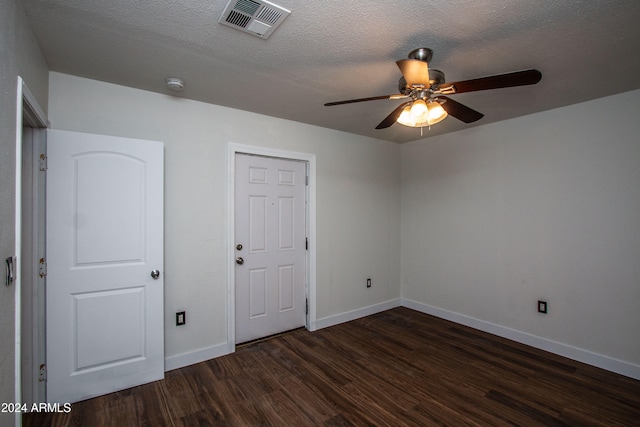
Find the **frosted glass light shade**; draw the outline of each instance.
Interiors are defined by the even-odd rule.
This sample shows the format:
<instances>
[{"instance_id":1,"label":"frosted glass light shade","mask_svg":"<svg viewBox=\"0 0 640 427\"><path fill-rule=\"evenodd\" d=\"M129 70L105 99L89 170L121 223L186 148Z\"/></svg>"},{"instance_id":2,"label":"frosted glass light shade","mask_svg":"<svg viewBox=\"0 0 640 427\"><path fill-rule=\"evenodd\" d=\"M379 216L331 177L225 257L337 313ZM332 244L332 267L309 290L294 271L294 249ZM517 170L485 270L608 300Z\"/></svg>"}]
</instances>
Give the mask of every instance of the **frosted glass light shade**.
<instances>
[{"instance_id":1,"label":"frosted glass light shade","mask_svg":"<svg viewBox=\"0 0 640 427\"><path fill-rule=\"evenodd\" d=\"M416 125L416 121L414 117L412 116L411 111L411 105L407 105L403 110L399 117L398 116L397 122L403 125L411 127L415 127Z\"/></svg>"},{"instance_id":2,"label":"frosted glass light shade","mask_svg":"<svg viewBox=\"0 0 640 427\"><path fill-rule=\"evenodd\" d=\"M419 99L419 100L414 101L412 105L411 106L411 111L410 109L411 114L416 120L424 116L425 112L426 114L428 110L427 104L423 100Z\"/></svg>"},{"instance_id":3,"label":"frosted glass light shade","mask_svg":"<svg viewBox=\"0 0 640 427\"><path fill-rule=\"evenodd\" d=\"M427 104L428 112L428 120L429 124L434 124L439 122L446 118L448 114L443 108L440 103L435 101L431 101Z\"/></svg>"},{"instance_id":4,"label":"frosted glass light shade","mask_svg":"<svg viewBox=\"0 0 640 427\"><path fill-rule=\"evenodd\" d=\"M448 115L447 113L437 101L430 100L426 102L422 100L417 100L404 108L397 120L398 123L410 127L421 127L430 126L444 120ZM420 114L416 115L415 112L419 112L423 107L427 107ZM416 108L416 105L421 105Z\"/></svg>"}]
</instances>

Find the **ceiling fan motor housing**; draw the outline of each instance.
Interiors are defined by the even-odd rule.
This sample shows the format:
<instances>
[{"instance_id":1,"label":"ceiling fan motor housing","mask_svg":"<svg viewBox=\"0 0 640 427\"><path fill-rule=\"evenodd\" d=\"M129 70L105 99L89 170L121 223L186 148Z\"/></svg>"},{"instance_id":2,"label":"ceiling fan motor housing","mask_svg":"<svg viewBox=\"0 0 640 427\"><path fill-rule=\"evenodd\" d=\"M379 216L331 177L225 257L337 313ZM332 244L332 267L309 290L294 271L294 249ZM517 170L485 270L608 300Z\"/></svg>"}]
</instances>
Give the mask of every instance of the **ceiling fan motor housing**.
<instances>
[{"instance_id":1,"label":"ceiling fan motor housing","mask_svg":"<svg viewBox=\"0 0 640 427\"><path fill-rule=\"evenodd\" d=\"M436 86L445 83L445 75L442 71L435 69L429 68L429 77L430 81L429 83L430 87ZM401 76L399 80L398 87L399 92L405 95L409 95L413 90L406 82L404 76Z\"/></svg>"}]
</instances>

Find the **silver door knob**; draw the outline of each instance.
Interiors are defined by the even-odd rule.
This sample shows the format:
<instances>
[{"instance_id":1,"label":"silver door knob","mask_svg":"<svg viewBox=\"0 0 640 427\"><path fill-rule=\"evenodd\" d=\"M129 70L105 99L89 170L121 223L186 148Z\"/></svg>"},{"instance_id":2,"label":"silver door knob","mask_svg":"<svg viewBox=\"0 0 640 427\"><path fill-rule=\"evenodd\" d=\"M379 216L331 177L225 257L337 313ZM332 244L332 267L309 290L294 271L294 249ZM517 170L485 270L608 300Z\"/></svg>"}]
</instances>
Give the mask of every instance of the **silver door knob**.
<instances>
[{"instance_id":1,"label":"silver door knob","mask_svg":"<svg viewBox=\"0 0 640 427\"><path fill-rule=\"evenodd\" d=\"M236 259L236 263L240 265L244 264L244 259L241 257L237 257Z\"/></svg>"},{"instance_id":2,"label":"silver door knob","mask_svg":"<svg viewBox=\"0 0 640 427\"><path fill-rule=\"evenodd\" d=\"M157 270L150 271L152 272L150 274L152 278L156 280L158 279L160 274L159 270L155 269Z\"/></svg>"}]
</instances>

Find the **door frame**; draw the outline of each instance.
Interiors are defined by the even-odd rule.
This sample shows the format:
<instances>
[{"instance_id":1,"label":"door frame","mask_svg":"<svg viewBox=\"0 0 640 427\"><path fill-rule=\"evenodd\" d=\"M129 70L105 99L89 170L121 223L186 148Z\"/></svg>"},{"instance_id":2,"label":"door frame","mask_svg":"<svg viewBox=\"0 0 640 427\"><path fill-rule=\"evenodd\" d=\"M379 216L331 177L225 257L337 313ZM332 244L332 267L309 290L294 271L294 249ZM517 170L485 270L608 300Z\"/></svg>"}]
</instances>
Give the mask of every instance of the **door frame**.
<instances>
[{"instance_id":1,"label":"door frame","mask_svg":"<svg viewBox=\"0 0 640 427\"><path fill-rule=\"evenodd\" d=\"M309 182L306 188L307 204L306 209L308 248L306 252L306 291L309 309L306 318L306 328L311 331L316 330L316 158L315 154L306 153L234 143L228 143L227 150L227 270L227 352L234 353L236 340L235 333L235 236L235 162L236 154L244 154L278 158L289 160L294 160L306 162Z\"/></svg>"},{"instance_id":2,"label":"door frame","mask_svg":"<svg viewBox=\"0 0 640 427\"><path fill-rule=\"evenodd\" d=\"M38 153L33 150L26 150L23 154L23 144L34 142L26 140L23 134L23 127L38 128L49 128L49 123L47 117L22 77L18 75L17 82L16 113L15 203L15 242L14 253L17 258L15 269L18 273L14 282L15 288L15 384L15 402L23 402L23 391L35 401L44 402L45 396L41 396L37 388L31 383L23 384L22 370L27 368L33 373L37 372L37 360L32 359L33 366L22 366L22 353L27 351L44 354L43 343L37 340L38 328L44 327L44 313L40 312L41 301L22 301L22 275L29 270L31 277L37 273L37 268L33 266L23 266L22 259L23 250L32 250L34 246L44 243L38 241L38 236L34 234L33 224L23 224L22 218L23 206L23 194L33 199L33 187L24 189L22 185L23 173L23 156ZM29 328L31 340L22 342L23 328ZM23 313L30 320L28 324L23 325L22 320ZM35 208L40 213L44 206L37 202ZM16 412L16 425L20 424L21 414ZM23 233L27 233L28 238L23 241ZM41 297L41 293L35 293Z\"/></svg>"}]
</instances>

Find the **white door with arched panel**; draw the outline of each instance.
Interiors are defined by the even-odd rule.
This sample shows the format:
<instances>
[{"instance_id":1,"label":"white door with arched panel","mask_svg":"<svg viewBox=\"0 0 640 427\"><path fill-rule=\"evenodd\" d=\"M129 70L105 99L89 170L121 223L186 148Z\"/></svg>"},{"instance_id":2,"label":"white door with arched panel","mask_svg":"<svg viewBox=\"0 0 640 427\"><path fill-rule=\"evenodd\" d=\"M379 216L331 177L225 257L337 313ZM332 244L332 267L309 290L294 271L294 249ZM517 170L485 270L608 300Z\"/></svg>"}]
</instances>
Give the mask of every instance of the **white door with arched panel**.
<instances>
[{"instance_id":1,"label":"white door with arched panel","mask_svg":"<svg viewBox=\"0 0 640 427\"><path fill-rule=\"evenodd\" d=\"M304 326L306 321L306 162L276 158L240 154L236 154L235 175L235 280L236 344Z\"/></svg>"},{"instance_id":2,"label":"white door with arched panel","mask_svg":"<svg viewBox=\"0 0 640 427\"><path fill-rule=\"evenodd\" d=\"M52 402L74 402L164 378L163 287L163 144L159 142L53 130L47 132L47 151L48 157L46 211L47 289L46 304L47 354L47 401Z\"/></svg>"}]
</instances>

